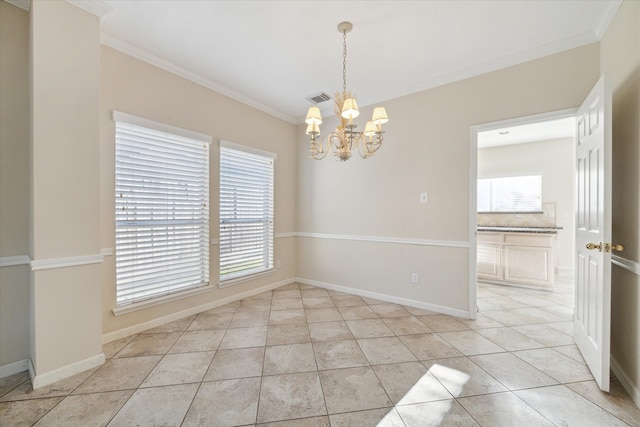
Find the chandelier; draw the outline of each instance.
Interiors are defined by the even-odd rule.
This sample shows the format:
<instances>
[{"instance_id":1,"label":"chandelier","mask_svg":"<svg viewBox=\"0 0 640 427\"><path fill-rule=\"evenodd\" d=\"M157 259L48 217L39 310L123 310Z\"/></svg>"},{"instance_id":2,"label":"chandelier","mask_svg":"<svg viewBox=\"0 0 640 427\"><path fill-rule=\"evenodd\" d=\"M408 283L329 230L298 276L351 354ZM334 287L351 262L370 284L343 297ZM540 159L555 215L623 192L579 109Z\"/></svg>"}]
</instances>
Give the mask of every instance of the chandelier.
<instances>
[{"instance_id":1,"label":"chandelier","mask_svg":"<svg viewBox=\"0 0 640 427\"><path fill-rule=\"evenodd\" d=\"M305 121L307 125L306 133L310 138L310 157L317 160L324 159L330 151L333 151L336 160L345 161L349 159L353 150L357 149L361 157L365 159L375 154L382 145L383 137L382 124L388 123L388 117L384 107L374 107L372 120L367 122L363 131L356 131L356 126L352 120L359 116L359 112L355 97L346 90L346 65L347 55L346 34L352 30L353 26L350 22L343 22L338 25L338 31L343 34L343 91L335 93L335 108L336 114L340 119L340 123L335 130L321 137L319 125L323 122L319 108L315 106L309 108Z\"/></svg>"}]
</instances>

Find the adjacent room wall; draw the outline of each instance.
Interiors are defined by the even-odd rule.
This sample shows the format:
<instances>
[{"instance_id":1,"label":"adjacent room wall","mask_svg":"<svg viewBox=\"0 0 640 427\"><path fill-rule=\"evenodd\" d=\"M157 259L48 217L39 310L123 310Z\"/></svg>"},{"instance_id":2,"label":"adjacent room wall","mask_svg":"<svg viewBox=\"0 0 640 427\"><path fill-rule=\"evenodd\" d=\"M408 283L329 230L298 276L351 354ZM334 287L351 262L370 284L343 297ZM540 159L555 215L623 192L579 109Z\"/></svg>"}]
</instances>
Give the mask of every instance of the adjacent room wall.
<instances>
[{"instance_id":1,"label":"adjacent room wall","mask_svg":"<svg viewBox=\"0 0 640 427\"><path fill-rule=\"evenodd\" d=\"M560 269L564 271L574 271L574 200L573 188L574 182L574 157L573 138L511 145L502 147L494 147L478 150L478 178L488 178L525 175L542 175L542 203L555 203L555 218L550 220L563 229L558 232L558 264Z\"/></svg>"},{"instance_id":2,"label":"adjacent room wall","mask_svg":"<svg viewBox=\"0 0 640 427\"><path fill-rule=\"evenodd\" d=\"M29 12L0 0L0 65L0 174L0 378L25 369L29 351L29 181Z\"/></svg>"},{"instance_id":3,"label":"adjacent room wall","mask_svg":"<svg viewBox=\"0 0 640 427\"><path fill-rule=\"evenodd\" d=\"M102 46L101 61L101 94L100 123L101 131L100 228L102 248L107 252L112 251L115 245L114 192L115 135L112 114L114 110L213 136L210 164L210 239L214 241L210 248L210 276L215 290L115 317L112 312L116 305L115 256L107 256L103 264L102 277L103 302L102 317L104 341L109 341L188 314L236 298L242 293L246 294L277 285L285 284L295 280L296 254L295 250L296 168L296 130L295 126L180 77L106 46ZM270 275L221 289L217 288L219 273L218 245L214 243L218 238L219 139L222 139L276 153L275 172L275 235L274 260L281 260L282 267Z\"/></svg>"},{"instance_id":4,"label":"adjacent room wall","mask_svg":"<svg viewBox=\"0 0 640 427\"><path fill-rule=\"evenodd\" d=\"M601 42L600 63L601 71L609 76L613 94L613 208L613 242L625 245L625 252L617 253L626 269L615 263L612 267L612 318L611 357L614 370L636 402L640 406L640 132L640 2L624 0Z\"/></svg>"},{"instance_id":5,"label":"adjacent room wall","mask_svg":"<svg viewBox=\"0 0 640 427\"><path fill-rule=\"evenodd\" d=\"M469 315L469 226L471 210L469 204L470 172L470 127L474 125L579 106L599 77L599 45L593 44L385 102L390 120L382 149L369 160L354 158L345 163L337 163L330 159L316 161L308 158L308 151L301 149L298 158L298 230L305 236L298 239L298 275L302 280L345 286L356 292L368 291L410 299L437 307L447 307L460 314ZM325 132L337 123L334 117L326 120L320 128ZM429 201L426 205L419 202L420 192L429 192ZM304 126L299 126L299 145L305 145ZM372 108L362 108L362 124L371 113ZM420 284L411 284L411 275L419 272ZM352 237L370 239L366 244Z\"/></svg>"}]
</instances>

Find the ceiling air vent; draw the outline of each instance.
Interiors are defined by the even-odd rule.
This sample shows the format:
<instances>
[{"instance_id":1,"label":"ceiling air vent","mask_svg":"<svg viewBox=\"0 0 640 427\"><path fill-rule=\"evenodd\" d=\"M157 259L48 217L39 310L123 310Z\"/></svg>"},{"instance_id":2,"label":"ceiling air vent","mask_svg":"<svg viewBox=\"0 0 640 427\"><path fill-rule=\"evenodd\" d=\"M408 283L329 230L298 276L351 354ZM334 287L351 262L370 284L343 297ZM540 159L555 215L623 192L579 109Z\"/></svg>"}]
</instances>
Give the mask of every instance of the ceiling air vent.
<instances>
[{"instance_id":1,"label":"ceiling air vent","mask_svg":"<svg viewBox=\"0 0 640 427\"><path fill-rule=\"evenodd\" d=\"M323 92L319 92L321 93L311 95L305 98L306 99L310 102L314 104L318 104L326 101L332 98L327 94Z\"/></svg>"}]
</instances>

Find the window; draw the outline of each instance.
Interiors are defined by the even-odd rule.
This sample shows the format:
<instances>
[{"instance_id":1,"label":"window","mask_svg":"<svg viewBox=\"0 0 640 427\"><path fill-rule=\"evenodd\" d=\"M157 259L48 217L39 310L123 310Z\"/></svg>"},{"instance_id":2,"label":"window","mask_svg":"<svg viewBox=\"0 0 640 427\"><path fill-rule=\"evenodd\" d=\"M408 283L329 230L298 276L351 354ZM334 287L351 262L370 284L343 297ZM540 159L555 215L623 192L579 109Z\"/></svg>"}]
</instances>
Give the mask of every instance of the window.
<instances>
[{"instance_id":1,"label":"window","mask_svg":"<svg viewBox=\"0 0 640 427\"><path fill-rule=\"evenodd\" d=\"M115 193L117 305L121 306L209 284L209 137L120 113L114 112L116 123L116 135Z\"/></svg>"},{"instance_id":2,"label":"window","mask_svg":"<svg viewBox=\"0 0 640 427\"><path fill-rule=\"evenodd\" d=\"M227 281L273 269L273 183L275 154L262 151L220 140L220 282Z\"/></svg>"},{"instance_id":3,"label":"window","mask_svg":"<svg viewBox=\"0 0 640 427\"><path fill-rule=\"evenodd\" d=\"M479 179L478 182L477 206L478 212L510 212L515 213L538 212L542 212L541 179L540 175L524 176L484 179Z\"/></svg>"}]
</instances>

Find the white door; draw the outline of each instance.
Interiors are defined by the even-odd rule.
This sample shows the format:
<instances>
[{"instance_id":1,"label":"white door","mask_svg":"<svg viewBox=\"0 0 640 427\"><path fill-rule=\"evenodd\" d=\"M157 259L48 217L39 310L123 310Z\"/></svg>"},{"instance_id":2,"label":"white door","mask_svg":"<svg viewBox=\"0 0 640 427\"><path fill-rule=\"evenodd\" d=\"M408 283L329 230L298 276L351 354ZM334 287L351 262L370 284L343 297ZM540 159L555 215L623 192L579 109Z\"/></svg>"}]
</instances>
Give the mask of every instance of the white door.
<instances>
[{"instance_id":1,"label":"white door","mask_svg":"<svg viewBox=\"0 0 640 427\"><path fill-rule=\"evenodd\" d=\"M611 284L611 137L611 93L606 79L603 74L577 113L576 186L577 197L575 242L576 246L576 280L574 330L575 341L600 388L605 391L609 391Z\"/></svg>"}]
</instances>

